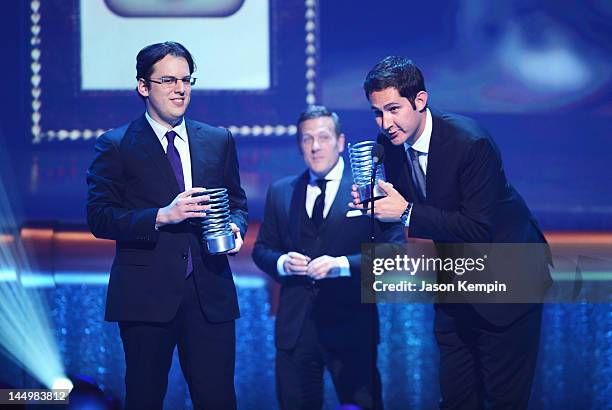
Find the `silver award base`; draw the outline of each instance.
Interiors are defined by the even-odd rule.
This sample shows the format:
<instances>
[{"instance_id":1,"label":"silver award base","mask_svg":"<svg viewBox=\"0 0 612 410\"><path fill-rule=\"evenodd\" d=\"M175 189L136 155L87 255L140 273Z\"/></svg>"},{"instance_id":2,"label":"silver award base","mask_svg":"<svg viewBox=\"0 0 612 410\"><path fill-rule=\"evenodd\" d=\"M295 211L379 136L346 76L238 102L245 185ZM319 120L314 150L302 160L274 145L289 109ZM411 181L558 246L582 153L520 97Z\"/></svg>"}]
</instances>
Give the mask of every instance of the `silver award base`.
<instances>
[{"instance_id":1,"label":"silver award base","mask_svg":"<svg viewBox=\"0 0 612 410\"><path fill-rule=\"evenodd\" d=\"M361 186L357 186L360 200L363 203L368 203L371 199L371 184ZM377 185L374 188L374 200L376 200L385 197L386 195L382 189Z\"/></svg>"},{"instance_id":2,"label":"silver award base","mask_svg":"<svg viewBox=\"0 0 612 410\"><path fill-rule=\"evenodd\" d=\"M225 253L235 248L235 237L232 231L230 233L217 236L210 237L206 237L207 250L209 254L220 254Z\"/></svg>"}]
</instances>

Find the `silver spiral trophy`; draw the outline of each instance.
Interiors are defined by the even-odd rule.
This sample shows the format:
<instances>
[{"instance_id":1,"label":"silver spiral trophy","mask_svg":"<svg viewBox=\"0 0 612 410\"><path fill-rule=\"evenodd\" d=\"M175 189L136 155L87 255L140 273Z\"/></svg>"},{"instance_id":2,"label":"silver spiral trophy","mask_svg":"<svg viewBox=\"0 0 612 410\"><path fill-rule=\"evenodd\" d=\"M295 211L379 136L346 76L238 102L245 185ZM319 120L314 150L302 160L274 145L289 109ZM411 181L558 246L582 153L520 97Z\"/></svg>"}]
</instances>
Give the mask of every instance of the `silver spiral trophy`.
<instances>
[{"instance_id":1,"label":"silver spiral trophy","mask_svg":"<svg viewBox=\"0 0 612 410\"><path fill-rule=\"evenodd\" d=\"M202 243L207 250L209 254L221 254L235 248L235 237L230 226L230 215L228 194L226 188L214 188L207 189L200 195L205 195L209 196L209 200L202 203L205 205L209 205L210 209L204 212L207 214L201 219L201 228L202 234L201 239Z\"/></svg>"},{"instance_id":2,"label":"silver spiral trophy","mask_svg":"<svg viewBox=\"0 0 612 410\"><path fill-rule=\"evenodd\" d=\"M372 150L376 143L375 141L365 141L355 144L348 144L349 156L352 174L354 183L357 187L361 203L369 202L372 198L371 185L372 171L374 164L372 156ZM379 180L385 181L384 168L382 164L379 164L376 169L374 192L374 200L387 196L378 185Z\"/></svg>"}]
</instances>

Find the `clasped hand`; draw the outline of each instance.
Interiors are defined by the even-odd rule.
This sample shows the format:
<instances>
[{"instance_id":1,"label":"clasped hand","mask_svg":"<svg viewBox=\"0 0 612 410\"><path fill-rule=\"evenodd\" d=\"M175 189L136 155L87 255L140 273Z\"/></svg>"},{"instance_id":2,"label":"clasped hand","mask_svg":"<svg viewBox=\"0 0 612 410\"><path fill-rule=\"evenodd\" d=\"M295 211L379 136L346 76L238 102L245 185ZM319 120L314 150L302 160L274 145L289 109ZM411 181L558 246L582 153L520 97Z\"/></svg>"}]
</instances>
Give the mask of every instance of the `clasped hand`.
<instances>
[{"instance_id":1,"label":"clasped hand","mask_svg":"<svg viewBox=\"0 0 612 410\"><path fill-rule=\"evenodd\" d=\"M324 255L314 259L297 252L288 252L287 257L284 262L283 267L287 274L308 276L315 280L337 276L340 269L337 259L328 255Z\"/></svg>"}]
</instances>

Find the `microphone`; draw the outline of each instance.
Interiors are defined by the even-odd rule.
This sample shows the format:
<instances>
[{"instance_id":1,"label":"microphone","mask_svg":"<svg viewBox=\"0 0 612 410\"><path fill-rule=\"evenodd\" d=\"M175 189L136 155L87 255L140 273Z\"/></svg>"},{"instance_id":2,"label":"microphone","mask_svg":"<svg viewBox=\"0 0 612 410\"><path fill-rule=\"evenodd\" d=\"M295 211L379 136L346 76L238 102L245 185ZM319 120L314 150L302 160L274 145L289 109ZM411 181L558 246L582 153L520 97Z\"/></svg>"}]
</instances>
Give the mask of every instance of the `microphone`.
<instances>
[{"instance_id":1,"label":"microphone","mask_svg":"<svg viewBox=\"0 0 612 410\"><path fill-rule=\"evenodd\" d=\"M383 161L385 154L384 148L382 144L377 144L372 147L371 153L374 166L375 166L379 164Z\"/></svg>"},{"instance_id":2,"label":"microphone","mask_svg":"<svg viewBox=\"0 0 612 410\"><path fill-rule=\"evenodd\" d=\"M382 162L384 158L385 152L384 148L381 144L377 143L371 148L372 166L372 170L370 180L370 209L372 216L370 223L370 237L371 243L375 243L375 228L374 213L375 201L381 197L376 197L377 183L377 179L378 167Z\"/></svg>"},{"instance_id":3,"label":"microphone","mask_svg":"<svg viewBox=\"0 0 612 410\"><path fill-rule=\"evenodd\" d=\"M377 188L377 181L376 179L378 168L380 164L384 158L385 153L384 148L381 144L376 143L371 149L372 163L372 167L370 179L370 191L371 205L370 210L374 216L374 202L378 199L376 194ZM371 225L371 242L374 243L375 237L374 218L372 218Z\"/></svg>"}]
</instances>

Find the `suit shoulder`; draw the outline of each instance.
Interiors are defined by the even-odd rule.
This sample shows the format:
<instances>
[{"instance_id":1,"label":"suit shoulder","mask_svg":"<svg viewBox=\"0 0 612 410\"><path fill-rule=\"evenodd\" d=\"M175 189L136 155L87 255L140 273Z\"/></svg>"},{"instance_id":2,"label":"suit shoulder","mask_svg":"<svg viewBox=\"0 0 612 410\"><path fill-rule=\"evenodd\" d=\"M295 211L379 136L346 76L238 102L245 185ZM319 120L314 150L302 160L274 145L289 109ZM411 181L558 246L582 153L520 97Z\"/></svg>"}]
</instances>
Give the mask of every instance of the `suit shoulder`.
<instances>
[{"instance_id":1,"label":"suit shoulder","mask_svg":"<svg viewBox=\"0 0 612 410\"><path fill-rule=\"evenodd\" d=\"M290 175L277 180L272 183L269 190L274 191L286 189L291 187L296 184L295 183L299 179L300 175Z\"/></svg>"},{"instance_id":2,"label":"suit shoulder","mask_svg":"<svg viewBox=\"0 0 612 410\"><path fill-rule=\"evenodd\" d=\"M496 143L487 130L483 127L474 119L460 115L454 114L446 113L439 118L438 124L434 119L434 126L438 125L443 127L443 138L451 142L450 146L455 153L465 152L466 158L472 158L476 155L485 156L488 154L496 155L501 161L501 154Z\"/></svg>"},{"instance_id":3,"label":"suit shoulder","mask_svg":"<svg viewBox=\"0 0 612 410\"><path fill-rule=\"evenodd\" d=\"M110 129L98 136L97 139L100 141L106 141L118 145L121 141L125 135L131 124L132 123L128 123L118 127Z\"/></svg>"},{"instance_id":4,"label":"suit shoulder","mask_svg":"<svg viewBox=\"0 0 612 410\"><path fill-rule=\"evenodd\" d=\"M106 150L111 149L120 150L122 146L126 140L125 136L129 133L129 130L133 123L128 123L115 128L113 128L103 133L97 137L95 143L96 149L101 150Z\"/></svg>"},{"instance_id":5,"label":"suit shoulder","mask_svg":"<svg viewBox=\"0 0 612 410\"><path fill-rule=\"evenodd\" d=\"M190 127L199 131L206 133L207 138L214 138L227 139L231 134L227 128L219 127L204 123L199 121L191 120L187 120Z\"/></svg>"},{"instance_id":6,"label":"suit shoulder","mask_svg":"<svg viewBox=\"0 0 612 410\"><path fill-rule=\"evenodd\" d=\"M444 129L446 135L453 135L462 141L470 145L476 141L484 139L490 140L491 138L489 133L482 125L472 118L457 114L445 113L437 113L434 117L434 124L436 124L436 117Z\"/></svg>"}]
</instances>

